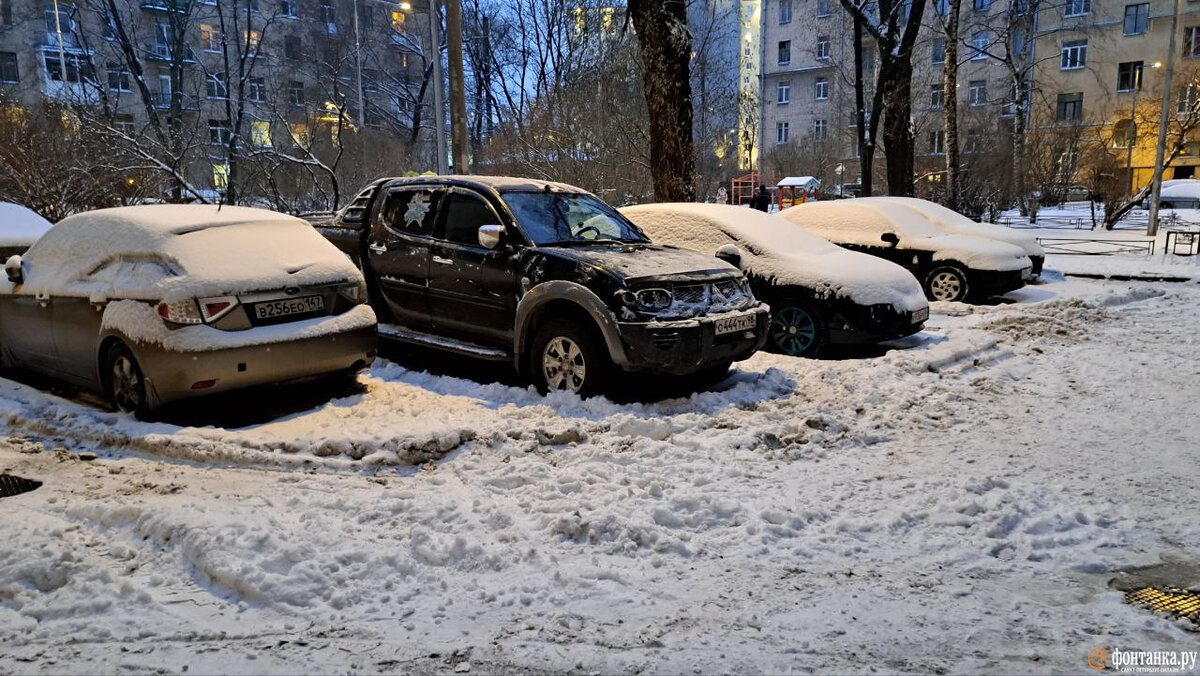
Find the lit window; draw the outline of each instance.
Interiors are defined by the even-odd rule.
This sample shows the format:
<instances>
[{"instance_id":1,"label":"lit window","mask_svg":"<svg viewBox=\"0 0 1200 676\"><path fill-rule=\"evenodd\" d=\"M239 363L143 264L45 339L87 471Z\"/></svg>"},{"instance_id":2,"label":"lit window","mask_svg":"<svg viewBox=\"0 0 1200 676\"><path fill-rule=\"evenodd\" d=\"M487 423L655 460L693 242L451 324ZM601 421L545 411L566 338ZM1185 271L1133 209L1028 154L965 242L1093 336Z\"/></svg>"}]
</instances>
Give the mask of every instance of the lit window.
<instances>
[{"instance_id":1,"label":"lit window","mask_svg":"<svg viewBox=\"0 0 1200 676\"><path fill-rule=\"evenodd\" d=\"M264 148L272 145L270 126L270 122L266 121L251 121L250 126L250 131L251 143L256 147Z\"/></svg>"}]
</instances>

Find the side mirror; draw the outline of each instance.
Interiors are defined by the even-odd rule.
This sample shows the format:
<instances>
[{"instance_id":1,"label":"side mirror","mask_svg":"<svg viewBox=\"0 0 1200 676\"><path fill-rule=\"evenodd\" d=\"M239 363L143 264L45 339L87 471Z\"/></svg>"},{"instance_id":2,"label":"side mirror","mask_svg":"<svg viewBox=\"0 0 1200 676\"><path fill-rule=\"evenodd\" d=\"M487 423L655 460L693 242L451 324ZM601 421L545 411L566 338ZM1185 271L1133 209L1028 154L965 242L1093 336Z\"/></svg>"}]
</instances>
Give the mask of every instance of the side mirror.
<instances>
[{"instance_id":1,"label":"side mirror","mask_svg":"<svg viewBox=\"0 0 1200 676\"><path fill-rule=\"evenodd\" d=\"M22 257L19 255L13 255L6 261L5 268L8 279L11 282L18 285L23 283Z\"/></svg>"},{"instance_id":2,"label":"side mirror","mask_svg":"<svg viewBox=\"0 0 1200 676\"><path fill-rule=\"evenodd\" d=\"M892 232L884 232L880 237L880 241L887 243L893 247L898 245L899 241L898 235Z\"/></svg>"},{"instance_id":3,"label":"side mirror","mask_svg":"<svg viewBox=\"0 0 1200 676\"><path fill-rule=\"evenodd\" d=\"M715 257L740 269L741 267L742 252L737 246L730 244L724 244L715 253Z\"/></svg>"},{"instance_id":4,"label":"side mirror","mask_svg":"<svg viewBox=\"0 0 1200 676\"><path fill-rule=\"evenodd\" d=\"M500 245L504 231L503 225L484 225L479 227L478 234L478 240L480 245L489 249L494 249Z\"/></svg>"}]
</instances>

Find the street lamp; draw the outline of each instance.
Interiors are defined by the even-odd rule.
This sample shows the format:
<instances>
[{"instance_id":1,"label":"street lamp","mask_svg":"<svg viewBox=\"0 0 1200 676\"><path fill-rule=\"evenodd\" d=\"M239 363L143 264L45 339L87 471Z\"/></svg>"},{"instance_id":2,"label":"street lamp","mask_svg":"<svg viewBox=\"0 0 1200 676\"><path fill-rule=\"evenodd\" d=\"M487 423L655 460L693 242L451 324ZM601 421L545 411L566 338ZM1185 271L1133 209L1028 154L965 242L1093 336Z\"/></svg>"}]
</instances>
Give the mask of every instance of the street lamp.
<instances>
[{"instance_id":1,"label":"street lamp","mask_svg":"<svg viewBox=\"0 0 1200 676\"><path fill-rule=\"evenodd\" d=\"M1166 142L1166 134L1168 126L1172 75L1175 58L1176 42L1180 12L1180 0L1175 0L1168 46L1163 86L1163 91L1160 114L1160 123L1155 154L1154 172L1151 189L1151 200L1149 217L1147 227L1147 236L1156 236L1158 228L1159 204L1161 196L1163 164Z\"/></svg>"}]
</instances>

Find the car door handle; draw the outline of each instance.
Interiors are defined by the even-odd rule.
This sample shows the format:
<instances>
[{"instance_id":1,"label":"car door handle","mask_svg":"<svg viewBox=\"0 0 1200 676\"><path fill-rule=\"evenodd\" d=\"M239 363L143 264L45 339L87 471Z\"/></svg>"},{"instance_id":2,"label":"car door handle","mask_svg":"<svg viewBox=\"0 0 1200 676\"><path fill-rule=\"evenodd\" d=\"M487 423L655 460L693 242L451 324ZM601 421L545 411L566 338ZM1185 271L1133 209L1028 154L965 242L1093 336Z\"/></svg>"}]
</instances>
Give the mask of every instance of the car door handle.
<instances>
[{"instance_id":1,"label":"car door handle","mask_svg":"<svg viewBox=\"0 0 1200 676\"><path fill-rule=\"evenodd\" d=\"M39 293L35 295L35 299L40 307L47 307L50 302L50 295L43 293Z\"/></svg>"},{"instance_id":2,"label":"car door handle","mask_svg":"<svg viewBox=\"0 0 1200 676\"><path fill-rule=\"evenodd\" d=\"M452 265L455 263L452 259L441 257L442 256L432 255L432 261L437 264L442 265Z\"/></svg>"},{"instance_id":3,"label":"car door handle","mask_svg":"<svg viewBox=\"0 0 1200 676\"><path fill-rule=\"evenodd\" d=\"M368 248L369 248L371 252L381 255L387 253L388 249L387 249L386 245L374 243L370 243Z\"/></svg>"}]
</instances>

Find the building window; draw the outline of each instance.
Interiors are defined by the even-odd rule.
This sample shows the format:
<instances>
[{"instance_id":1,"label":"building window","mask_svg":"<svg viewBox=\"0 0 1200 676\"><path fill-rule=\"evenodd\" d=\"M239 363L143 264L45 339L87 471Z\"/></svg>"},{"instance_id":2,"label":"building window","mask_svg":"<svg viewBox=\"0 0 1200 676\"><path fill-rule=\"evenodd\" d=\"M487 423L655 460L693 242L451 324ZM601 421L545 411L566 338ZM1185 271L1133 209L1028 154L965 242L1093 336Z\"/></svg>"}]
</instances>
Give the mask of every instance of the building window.
<instances>
[{"instance_id":1,"label":"building window","mask_svg":"<svg viewBox=\"0 0 1200 676\"><path fill-rule=\"evenodd\" d=\"M0 52L0 83L9 84L19 84L20 79L19 74L17 55L15 52Z\"/></svg>"},{"instance_id":2,"label":"building window","mask_svg":"<svg viewBox=\"0 0 1200 676\"><path fill-rule=\"evenodd\" d=\"M935 155L943 155L945 152L945 134L944 130L936 130L929 133L930 143L930 154Z\"/></svg>"},{"instance_id":3,"label":"building window","mask_svg":"<svg viewBox=\"0 0 1200 676\"><path fill-rule=\"evenodd\" d=\"M1123 35L1138 35L1143 34L1147 31L1148 21L1148 3L1139 3L1141 4L1126 5L1125 9Z\"/></svg>"},{"instance_id":4,"label":"building window","mask_svg":"<svg viewBox=\"0 0 1200 676\"><path fill-rule=\"evenodd\" d=\"M299 18L299 4L298 0L281 0L280 5L280 15L287 18Z\"/></svg>"},{"instance_id":5,"label":"building window","mask_svg":"<svg viewBox=\"0 0 1200 676\"><path fill-rule=\"evenodd\" d=\"M337 35L337 29L335 11L333 5L333 0L320 0L319 14L320 22L324 23L326 27L326 32L331 35Z\"/></svg>"},{"instance_id":6,"label":"building window","mask_svg":"<svg viewBox=\"0 0 1200 676\"><path fill-rule=\"evenodd\" d=\"M777 122L776 127L777 133L776 144L780 145L788 143L789 127L789 122Z\"/></svg>"},{"instance_id":7,"label":"building window","mask_svg":"<svg viewBox=\"0 0 1200 676\"><path fill-rule=\"evenodd\" d=\"M229 170L229 164L213 164L212 179L212 188L220 192L226 190L228 186Z\"/></svg>"},{"instance_id":8,"label":"building window","mask_svg":"<svg viewBox=\"0 0 1200 676\"><path fill-rule=\"evenodd\" d=\"M790 81L780 81L777 86L777 102L780 104L786 104L790 102Z\"/></svg>"},{"instance_id":9,"label":"building window","mask_svg":"<svg viewBox=\"0 0 1200 676\"><path fill-rule=\"evenodd\" d=\"M786 40L778 42L778 65L786 65L790 64L791 55L790 44L790 40Z\"/></svg>"},{"instance_id":10,"label":"building window","mask_svg":"<svg viewBox=\"0 0 1200 676\"><path fill-rule=\"evenodd\" d=\"M256 55L261 45L261 32L254 30L245 30L243 34L242 44L245 48L247 55L251 57Z\"/></svg>"},{"instance_id":11,"label":"building window","mask_svg":"<svg viewBox=\"0 0 1200 676\"><path fill-rule=\"evenodd\" d=\"M298 36L289 35L284 37L284 55L286 59L293 60L302 60L304 57L303 52L302 39Z\"/></svg>"},{"instance_id":12,"label":"building window","mask_svg":"<svg viewBox=\"0 0 1200 676\"><path fill-rule=\"evenodd\" d=\"M1185 34L1183 57L1200 57L1200 26L1191 26L1186 28Z\"/></svg>"},{"instance_id":13,"label":"building window","mask_svg":"<svg viewBox=\"0 0 1200 676\"><path fill-rule=\"evenodd\" d=\"M76 54L66 54L65 68L60 62L58 52L43 52L43 61L49 81L62 82L65 70L66 82L70 84L80 84L86 81L95 82L94 74L87 60Z\"/></svg>"},{"instance_id":14,"label":"building window","mask_svg":"<svg viewBox=\"0 0 1200 676\"><path fill-rule=\"evenodd\" d=\"M829 87L827 78L823 77L818 77L815 81L814 94L815 92L815 100L827 100L829 97Z\"/></svg>"},{"instance_id":15,"label":"building window","mask_svg":"<svg viewBox=\"0 0 1200 676\"><path fill-rule=\"evenodd\" d=\"M1060 66L1061 70L1068 70L1081 69L1086 66L1087 46L1087 39L1083 40L1076 40L1064 42L1061 49L1061 62Z\"/></svg>"},{"instance_id":16,"label":"building window","mask_svg":"<svg viewBox=\"0 0 1200 676\"><path fill-rule=\"evenodd\" d=\"M272 143L269 121L261 121L255 120L250 122L250 136L252 145L260 148L271 147Z\"/></svg>"},{"instance_id":17,"label":"building window","mask_svg":"<svg viewBox=\"0 0 1200 676\"><path fill-rule=\"evenodd\" d=\"M289 131L293 142L297 147L305 149L309 147L311 139L309 128L305 123L291 123L289 126Z\"/></svg>"},{"instance_id":18,"label":"building window","mask_svg":"<svg viewBox=\"0 0 1200 676\"><path fill-rule=\"evenodd\" d=\"M816 52L816 58L820 60L826 60L830 58L830 38L827 36L820 36L817 41Z\"/></svg>"},{"instance_id":19,"label":"building window","mask_svg":"<svg viewBox=\"0 0 1200 676\"><path fill-rule=\"evenodd\" d=\"M827 120L823 119L815 119L813 132L815 139L825 139L827 135Z\"/></svg>"},{"instance_id":20,"label":"building window","mask_svg":"<svg viewBox=\"0 0 1200 676\"><path fill-rule=\"evenodd\" d=\"M1136 137L1136 126L1132 119L1124 119L1119 121L1114 125L1113 134L1113 147L1127 149L1134 146Z\"/></svg>"},{"instance_id":21,"label":"building window","mask_svg":"<svg viewBox=\"0 0 1200 676\"><path fill-rule=\"evenodd\" d=\"M974 106L982 106L986 104L987 100L986 85L986 81L982 80L969 81L969 105Z\"/></svg>"},{"instance_id":22,"label":"building window","mask_svg":"<svg viewBox=\"0 0 1200 676\"><path fill-rule=\"evenodd\" d=\"M1073 93L1069 94L1059 94L1057 98L1056 117L1056 121L1061 122L1072 122L1081 121L1083 117L1082 111L1083 97L1082 93Z\"/></svg>"},{"instance_id":23,"label":"building window","mask_svg":"<svg viewBox=\"0 0 1200 676\"><path fill-rule=\"evenodd\" d=\"M779 13L779 24L785 24L790 23L792 19L792 0L780 0Z\"/></svg>"},{"instance_id":24,"label":"building window","mask_svg":"<svg viewBox=\"0 0 1200 676\"><path fill-rule=\"evenodd\" d=\"M227 146L231 139L231 131L229 122L221 120L216 120L210 119L208 125L211 145Z\"/></svg>"},{"instance_id":25,"label":"building window","mask_svg":"<svg viewBox=\"0 0 1200 676\"><path fill-rule=\"evenodd\" d=\"M981 60L987 58L986 51L989 45L988 33L980 31L972 35L971 41L972 51L971 60ZM944 53L943 60L944 62Z\"/></svg>"},{"instance_id":26,"label":"building window","mask_svg":"<svg viewBox=\"0 0 1200 676\"><path fill-rule=\"evenodd\" d=\"M221 48L221 40L220 31L211 24L205 23L200 23L200 41L202 49L209 52L218 52Z\"/></svg>"},{"instance_id":27,"label":"building window","mask_svg":"<svg viewBox=\"0 0 1200 676\"><path fill-rule=\"evenodd\" d=\"M305 94L303 82L297 81L290 81L288 86L289 96L289 102L294 106L303 106L305 103Z\"/></svg>"},{"instance_id":28,"label":"building window","mask_svg":"<svg viewBox=\"0 0 1200 676\"><path fill-rule=\"evenodd\" d=\"M1091 0L1067 0L1064 14L1068 17L1085 15L1091 13Z\"/></svg>"},{"instance_id":29,"label":"building window","mask_svg":"<svg viewBox=\"0 0 1200 676\"><path fill-rule=\"evenodd\" d=\"M817 17L820 18L831 16L831 0L817 0Z\"/></svg>"},{"instance_id":30,"label":"building window","mask_svg":"<svg viewBox=\"0 0 1200 676\"><path fill-rule=\"evenodd\" d=\"M267 96L267 88L263 77L250 77L247 84L247 96L250 101L257 102L262 102L266 100Z\"/></svg>"},{"instance_id":31,"label":"building window","mask_svg":"<svg viewBox=\"0 0 1200 676\"><path fill-rule=\"evenodd\" d=\"M1140 90L1142 85L1143 61L1135 61L1133 62L1123 62L1118 65L1118 76L1117 91L1122 92L1127 92Z\"/></svg>"},{"instance_id":32,"label":"building window","mask_svg":"<svg viewBox=\"0 0 1200 676\"><path fill-rule=\"evenodd\" d=\"M939 83L930 86L930 106L932 110L940 110L944 108L944 84Z\"/></svg>"},{"instance_id":33,"label":"building window","mask_svg":"<svg viewBox=\"0 0 1200 676\"><path fill-rule=\"evenodd\" d=\"M208 75L206 82L206 97L212 99L224 99L228 97L228 88L223 74L219 73L213 73Z\"/></svg>"},{"instance_id":34,"label":"building window","mask_svg":"<svg viewBox=\"0 0 1200 676\"><path fill-rule=\"evenodd\" d=\"M1180 115L1185 115L1195 111L1200 100L1200 88L1193 84L1186 85L1183 95L1179 101L1177 111Z\"/></svg>"},{"instance_id":35,"label":"building window","mask_svg":"<svg viewBox=\"0 0 1200 676\"><path fill-rule=\"evenodd\" d=\"M57 45L60 28L64 46L76 46L75 34L78 27L77 19L78 15L76 6L72 3L66 2L57 2L57 15L54 4L47 2L45 13L45 26L47 38L46 44Z\"/></svg>"},{"instance_id":36,"label":"building window","mask_svg":"<svg viewBox=\"0 0 1200 676\"><path fill-rule=\"evenodd\" d=\"M115 114L112 120L113 128L119 133L131 137L136 133L136 128L133 116L130 114Z\"/></svg>"},{"instance_id":37,"label":"building window","mask_svg":"<svg viewBox=\"0 0 1200 676\"><path fill-rule=\"evenodd\" d=\"M944 38L937 38L932 41L931 48L931 63L936 65L945 63L945 42Z\"/></svg>"},{"instance_id":38,"label":"building window","mask_svg":"<svg viewBox=\"0 0 1200 676\"><path fill-rule=\"evenodd\" d=\"M392 28L395 34L392 39L399 41L398 38L406 34L406 14L401 11L394 11L392 14Z\"/></svg>"},{"instance_id":39,"label":"building window","mask_svg":"<svg viewBox=\"0 0 1200 676\"><path fill-rule=\"evenodd\" d=\"M108 85L110 90L120 92L131 92L130 77L130 72L121 62L115 61L106 62L106 67L108 78Z\"/></svg>"},{"instance_id":40,"label":"building window","mask_svg":"<svg viewBox=\"0 0 1200 676\"><path fill-rule=\"evenodd\" d=\"M973 0L973 9L976 11L989 11L991 4L991 0Z\"/></svg>"},{"instance_id":41,"label":"building window","mask_svg":"<svg viewBox=\"0 0 1200 676\"><path fill-rule=\"evenodd\" d=\"M0 0L0 25L7 26L12 25L12 0Z\"/></svg>"}]
</instances>

